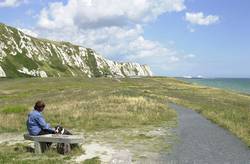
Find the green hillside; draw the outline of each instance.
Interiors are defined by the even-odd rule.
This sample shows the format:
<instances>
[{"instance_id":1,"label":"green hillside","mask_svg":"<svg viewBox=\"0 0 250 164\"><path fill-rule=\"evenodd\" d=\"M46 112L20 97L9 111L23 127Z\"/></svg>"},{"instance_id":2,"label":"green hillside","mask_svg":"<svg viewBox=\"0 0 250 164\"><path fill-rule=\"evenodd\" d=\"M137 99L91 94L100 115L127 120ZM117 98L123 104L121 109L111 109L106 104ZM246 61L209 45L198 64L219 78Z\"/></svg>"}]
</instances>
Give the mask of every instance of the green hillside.
<instances>
[{"instance_id":1,"label":"green hillside","mask_svg":"<svg viewBox=\"0 0 250 164\"><path fill-rule=\"evenodd\" d=\"M41 77L64 77L77 76L86 77L115 76L119 77L136 76L151 76L152 74L149 67L145 65L140 65L136 63L120 63L108 60L98 54L92 49L74 45L68 42L58 42L35 38L24 33L17 29L0 23L0 77L28 77L32 76Z\"/></svg>"}]
</instances>

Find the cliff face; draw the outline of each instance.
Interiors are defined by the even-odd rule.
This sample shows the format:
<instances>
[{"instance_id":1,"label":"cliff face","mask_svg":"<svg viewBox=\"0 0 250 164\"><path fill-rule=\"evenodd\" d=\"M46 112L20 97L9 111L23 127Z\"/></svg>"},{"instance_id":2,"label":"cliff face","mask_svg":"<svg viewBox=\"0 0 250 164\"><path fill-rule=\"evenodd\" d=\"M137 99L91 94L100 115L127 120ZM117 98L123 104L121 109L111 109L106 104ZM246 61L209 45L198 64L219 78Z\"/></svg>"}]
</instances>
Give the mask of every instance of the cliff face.
<instances>
[{"instance_id":1,"label":"cliff face","mask_svg":"<svg viewBox=\"0 0 250 164\"><path fill-rule=\"evenodd\" d=\"M42 39L35 38L25 34L15 28L0 24L0 77L25 77L29 76L46 77L76 76L100 77L101 76L124 77L137 76L152 76L152 73L150 69L147 65L141 65L137 63L120 63L105 59L105 58L98 54L92 49L79 46L66 42L58 42Z\"/></svg>"}]
</instances>

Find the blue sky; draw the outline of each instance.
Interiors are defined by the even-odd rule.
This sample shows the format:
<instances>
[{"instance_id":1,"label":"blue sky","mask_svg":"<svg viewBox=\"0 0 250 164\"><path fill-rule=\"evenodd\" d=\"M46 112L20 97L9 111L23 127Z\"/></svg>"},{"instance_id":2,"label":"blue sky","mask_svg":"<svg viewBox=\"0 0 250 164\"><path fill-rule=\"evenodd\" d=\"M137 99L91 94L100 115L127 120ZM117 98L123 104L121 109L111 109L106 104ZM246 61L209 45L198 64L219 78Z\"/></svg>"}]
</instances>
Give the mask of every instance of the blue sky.
<instances>
[{"instance_id":1,"label":"blue sky","mask_svg":"<svg viewBox=\"0 0 250 164\"><path fill-rule=\"evenodd\" d=\"M195 76L201 75L205 77L250 77L250 71L249 67L250 63L250 12L249 8L250 4L250 0L243 0L239 1L233 0L139 0L130 0L126 1L116 0L66 0L62 1L56 0L51 1L41 0L34 1L28 0L0 0L0 22L22 29L26 33L40 37L58 40L66 40L84 46L93 48L98 52L110 59L121 61L135 61L141 64L149 64L155 75L178 76L190 75Z\"/></svg>"}]
</instances>

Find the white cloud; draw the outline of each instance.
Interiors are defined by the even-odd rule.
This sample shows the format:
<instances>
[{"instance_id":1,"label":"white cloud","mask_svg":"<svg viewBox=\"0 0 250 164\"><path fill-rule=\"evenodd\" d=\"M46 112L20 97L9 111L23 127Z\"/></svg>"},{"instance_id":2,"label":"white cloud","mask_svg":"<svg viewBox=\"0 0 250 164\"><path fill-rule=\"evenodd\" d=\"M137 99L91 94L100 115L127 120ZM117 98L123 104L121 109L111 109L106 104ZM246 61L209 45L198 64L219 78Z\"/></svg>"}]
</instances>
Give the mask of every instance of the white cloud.
<instances>
[{"instance_id":1,"label":"white cloud","mask_svg":"<svg viewBox=\"0 0 250 164\"><path fill-rule=\"evenodd\" d=\"M21 4L22 3L26 3L29 1L25 0L1 0L0 3L0 8L3 7L15 7Z\"/></svg>"},{"instance_id":2,"label":"white cloud","mask_svg":"<svg viewBox=\"0 0 250 164\"><path fill-rule=\"evenodd\" d=\"M76 44L81 45L95 49L99 53L113 60L123 61L136 62L143 64L147 64L151 66L156 74L158 70L168 69L177 63L186 60L185 54L180 53L173 48L167 47L163 45L156 41L145 39L143 35L144 31L141 25L137 25L133 28L119 27L109 27L94 29L78 30L62 29L58 31L44 30L40 31L39 36L56 40L63 40L70 41Z\"/></svg>"},{"instance_id":3,"label":"white cloud","mask_svg":"<svg viewBox=\"0 0 250 164\"><path fill-rule=\"evenodd\" d=\"M219 16L214 15L210 15L206 16L201 12L195 13L188 13L188 11L185 15L185 20L191 23L191 24L204 25L210 25L215 23L219 21Z\"/></svg>"},{"instance_id":4,"label":"white cloud","mask_svg":"<svg viewBox=\"0 0 250 164\"><path fill-rule=\"evenodd\" d=\"M193 54L189 54L184 57L186 58L195 58L197 56Z\"/></svg>"},{"instance_id":5,"label":"white cloud","mask_svg":"<svg viewBox=\"0 0 250 164\"><path fill-rule=\"evenodd\" d=\"M57 2L48 4L49 6L41 10L35 31L41 37L57 40L69 41L76 44L95 49L96 51L109 58L114 60L125 61L134 61L143 64L149 64L154 70L172 67L170 65L186 59L184 54L180 53L174 49L163 45L156 41L145 39L143 27L161 15L168 12L178 12L185 9L184 0L104 0L70 0L66 3Z\"/></svg>"},{"instance_id":6,"label":"white cloud","mask_svg":"<svg viewBox=\"0 0 250 164\"><path fill-rule=\"evenodd\" d=\"M134 24L141 23L145 23L151 21L155 19L160 15L167 12L181 11L185 9L184 0L100 0L69 0L67 4L64 5L62 2L51 3L48 8L43 9L40 14L40 18L37 24L41 27L49 29L54 28L62 28L65 26L76 26L82 28L93 28L113 26L125 26L130 23Z\"/></svg>"}]
</instances>

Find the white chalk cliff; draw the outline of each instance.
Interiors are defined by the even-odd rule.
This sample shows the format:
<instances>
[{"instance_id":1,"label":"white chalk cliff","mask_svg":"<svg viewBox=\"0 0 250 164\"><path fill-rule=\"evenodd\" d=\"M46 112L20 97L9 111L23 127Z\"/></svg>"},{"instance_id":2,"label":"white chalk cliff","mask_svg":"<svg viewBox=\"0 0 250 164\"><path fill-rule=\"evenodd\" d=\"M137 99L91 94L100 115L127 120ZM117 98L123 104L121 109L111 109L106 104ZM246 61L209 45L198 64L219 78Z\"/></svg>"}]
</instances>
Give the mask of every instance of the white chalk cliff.
<instances>
[{"instance_id":1,"label":"white chalk cliff","mask_svg":"<svg viewBox=\"0 0 250 164\"><path fill-rule=\"evenodd\" d=\"M79 46L66 42L59 42L35 38L25 34L17 29L0 23L0 77L10 77L31 76L44 77L79 76L98 77L102 76L119 77L142 76L153 76L149 66L136 63L121 63L109 60L98 54L92 49Z\"/></svg>"}]
</instances>

